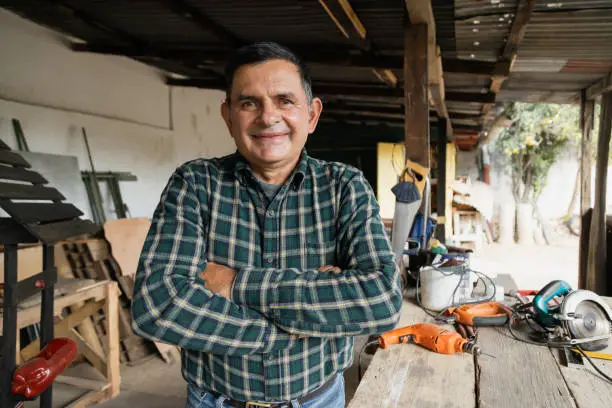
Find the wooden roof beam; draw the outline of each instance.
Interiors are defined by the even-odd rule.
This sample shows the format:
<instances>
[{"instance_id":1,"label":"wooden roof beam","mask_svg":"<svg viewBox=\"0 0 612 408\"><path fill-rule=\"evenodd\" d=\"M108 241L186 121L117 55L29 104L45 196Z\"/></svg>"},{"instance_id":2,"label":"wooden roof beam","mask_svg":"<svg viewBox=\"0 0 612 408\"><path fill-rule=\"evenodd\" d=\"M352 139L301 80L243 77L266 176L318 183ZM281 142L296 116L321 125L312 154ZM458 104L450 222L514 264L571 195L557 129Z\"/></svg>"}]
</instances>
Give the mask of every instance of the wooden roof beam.
<instances>
[{"instance_id":1,"label":"wooden roof beam","mask_svg":"<svg viewBox=\"0 0 612 408\"><path fill-rule=\"evenodd\" d=\"M199 8L195 7L183 0L161 0L166 7L184 18L193 21L201 29L211 34L220 40L235 47L238 47L246 43L245 41L239 38L226 28L212 19L211 17L207 15Z\"/></svg>"},{"instance_id":2,"label":"wooden roof beam","mask_svg":"<svg viewBox=\"0 0 612 408\"><path fill-rule=\"evenodd\" d=\"M440 49L437 45L436 36L435 20L433 14L431 0L405 0L406 8L411 24L427 24L427 63L429 94L429 101L435 108L440 117L448 118L448 112L445 103L445 89ZM447 122L447 136L451 139L453 132L450 119Z\"/></svg>"},{"instance_id":3,"label":"wooden roof beam","mask_svg":"<svg viewBox=\"0 0 612 408\"><path fill-rule=\"evenodd\" d=\"M612 72L607 74L599 81L586 89L586 99L588 100L593 99L602 93L612 91Z\"/></svg>"},{"instance_id":4,"label":"wooden roof beam","mask_svg":"<svg viewBox=\"0 0 612 408\"><path fill-rule=\"evenodd\" d=\"M351 41L358 47L367 52L372 51L372 45L366 36L366 29L353 9L348 0L318 0L321 5L344 36ZM397 78L393 72L389 69L379 68L372 68L373 74L382 82L392 87L396 86L398 82Z\"/></svg>"},{"instance_id":5,"label":"wooden roof beam","mask_svg":"<svg viewBox=\"0 0 612 408\"><path fill-rule=\"evenodd\" d=\"M71 50L78 52L86 52L130 57L135 58L154 58L183 60L206 65L223 65L234 51L230 49L208 48L175 48L171 49L146 46L141 47L99 43L71 43ZM362 53L351 54L346 50L321 50L320 48L316 51L299 47L290 47L294 52L307 62L333 66L351 66L361 68L377 68L381 70L395 69L399 70L403 69L403 56L380 55L374 54L366 55ZM496 76L509 76L509 62L501 62L495 63L487 61L480 61L457 59L442 59L442 64L445 72L487 77Z\"/></svg>"},{"instance_id":6,"label":"wooden roof beam","mask_svg":"<svg viewBox=\"0 0 612 408\"><path fill-rule=\"evenodd\" d=\"M500 59L498 63L508 67L508 74L516 58L520 43L524 37L526 29L535 8L536 0L519 0L515 17L508 35L506 43L500 54ZM508 75L502 75L497 74L492 77L491 83L489 88L491 92L495 94L499 92L503 83ZM485 104L482 109L482 113L485 118L488 114L493 104Z\"/></svg>"},{"instance_id":7,"label":"wooden roof beam","mask_svg":"<svg viewBox=\"0 0 612 408\"><path fill-rule=\"evenodd\" d=\"M313 90L316 95L328 96L333 96L338 99L344 96L349 96L360 97L364 99L368 99L368 97L379 98L403 98L404 94L403 89L350 83L343 84L331 83L315 83L313 85ZM210 78L167 78L166 82L168 85L209 89L224 89L225 85L222 81ZM449 101L484 103L493 103L495 100L495 94L491 93L478 93L448 92L445 99Z\"/></svg>"}]
</instances>

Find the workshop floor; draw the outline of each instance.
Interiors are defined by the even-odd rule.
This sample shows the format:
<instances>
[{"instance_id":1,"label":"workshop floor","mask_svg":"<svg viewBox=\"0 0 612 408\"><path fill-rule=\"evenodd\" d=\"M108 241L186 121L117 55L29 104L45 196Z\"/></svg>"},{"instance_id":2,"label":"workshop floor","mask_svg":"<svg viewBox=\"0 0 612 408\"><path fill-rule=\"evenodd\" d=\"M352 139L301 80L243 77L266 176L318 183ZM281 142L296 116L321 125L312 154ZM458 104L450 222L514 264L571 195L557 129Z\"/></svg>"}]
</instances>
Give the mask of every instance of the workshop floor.
<instances>
[{"instance_id":1,"label":"workshop floor","mask_svg":"<svg viewBox=\"0 0 612 408\"><path fill-rule=\"evenodd\" d=\"M549 281L555 279L564 279L574 287L577 287L578 253L578 238L570 236L562 236L553 241L550 246L538 245L529 246L515 245L488 245L473 256L473 267L485 273L503 274L512 276L519 288L540 288ZM184 406L186 385L180 373L180 364L167 365L159 357L151 356L135 366L122 366L121 371L122 382L120 396L99 406L103 408L129 408L144 407L153 408L180 407ZM64 406L78 397L74 388L59 384L54 387L54 406ZM352 397L357 386L357 369L355 363L345 374L347 402ZM355 344L356 354L360 350L367 337L357 337ZM87 378L92 374L84 372L90 367L76 367L77 374ZM27 403L26 408L38 407L38 403Z\"/></svg>"}]
</instances>

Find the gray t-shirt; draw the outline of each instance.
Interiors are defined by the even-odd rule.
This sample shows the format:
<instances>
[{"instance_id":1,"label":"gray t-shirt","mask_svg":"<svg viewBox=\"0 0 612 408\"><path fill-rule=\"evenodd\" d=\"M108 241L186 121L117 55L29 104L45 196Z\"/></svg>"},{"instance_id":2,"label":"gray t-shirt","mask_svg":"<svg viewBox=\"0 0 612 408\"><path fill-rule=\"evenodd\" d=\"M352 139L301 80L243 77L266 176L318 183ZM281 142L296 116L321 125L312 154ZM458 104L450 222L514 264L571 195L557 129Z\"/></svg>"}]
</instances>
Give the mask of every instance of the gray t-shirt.
<instances>
[{"instance_id":1,"label":"gray t-shirt","mask_svg":"<svg viewBox=\"0 0 612 408\"><path fill-rule=\"evenodd\" d=\"M270 202L274 199L274 198L280 189L282 185L280 184L272 184L264 182L258 179L258 181L269 203Z\"/></svg>"}]
</instances>

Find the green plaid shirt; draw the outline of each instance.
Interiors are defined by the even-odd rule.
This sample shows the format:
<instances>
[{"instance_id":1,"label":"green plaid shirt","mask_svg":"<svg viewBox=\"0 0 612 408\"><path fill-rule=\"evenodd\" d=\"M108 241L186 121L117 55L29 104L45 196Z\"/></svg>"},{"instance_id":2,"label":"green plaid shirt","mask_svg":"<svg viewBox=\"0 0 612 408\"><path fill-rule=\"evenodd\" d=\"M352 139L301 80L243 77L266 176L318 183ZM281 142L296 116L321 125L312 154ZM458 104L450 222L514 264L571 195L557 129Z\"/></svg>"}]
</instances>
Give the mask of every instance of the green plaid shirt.
<instances>
[{"instance_id":1,"label":"green plaid shirt","mask_svg":"<svg viewBox=\"0 0 612 408\"><path fill-rule=\"evenodd\" d=\"M346 165L313 159L303 152L300 163L269 204L249 167L239 153L216 159L199 159L187 163L177 169L163 192L142 251L136 279L132 309L134 330L143 337L181 346L183 376L204 390L215 391L241 401L286 401L308 394L351 365L353 354L353 336L378 333L391 329L397 321L402 299L399 275L373 192L360 171ZM208 260L237 269L231 301L208 290L199 275L205 268ZM325 264L341 267L342 273L316 271Z\"/></svg>"}]
</instances>

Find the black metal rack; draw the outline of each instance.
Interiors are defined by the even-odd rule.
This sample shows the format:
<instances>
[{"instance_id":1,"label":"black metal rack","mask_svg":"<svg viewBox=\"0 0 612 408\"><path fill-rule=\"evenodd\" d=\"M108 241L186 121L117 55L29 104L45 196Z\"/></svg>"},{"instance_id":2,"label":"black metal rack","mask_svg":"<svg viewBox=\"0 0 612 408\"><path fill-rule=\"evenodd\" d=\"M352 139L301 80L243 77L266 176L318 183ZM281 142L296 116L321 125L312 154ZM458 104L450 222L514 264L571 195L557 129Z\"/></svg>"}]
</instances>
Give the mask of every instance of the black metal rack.
<instances>
[{"instance_id":1,"label":"black metal rack","mask_svg":"<svg viewBox=\"0 0 612 408\"><path fill-rule=\"evenodd\" d=\"M53 319L54 285L57 280L57 273L54 262L54 243L74 236L98 232L99 227L88 220L78 218L84 213L71 204L63 202L65 198L57 189L45 186L47 180L38 173L28 169L30 164L0 140L0 207L11 217L0 217L0 244L4 244L4 258L5 262L4 279L3 331L0 339L0 407L13 408L21 399L11 393L12 376L16 366L17 316L17 307L20 301L42 290L41 317L41 350L53 337ZM20 244L35 243L39 242L43 244L42 272L18 282L18 248ZM40 408L52 408L52 390L50 386L41 396Z\"/></svg>"}]
</instances>

